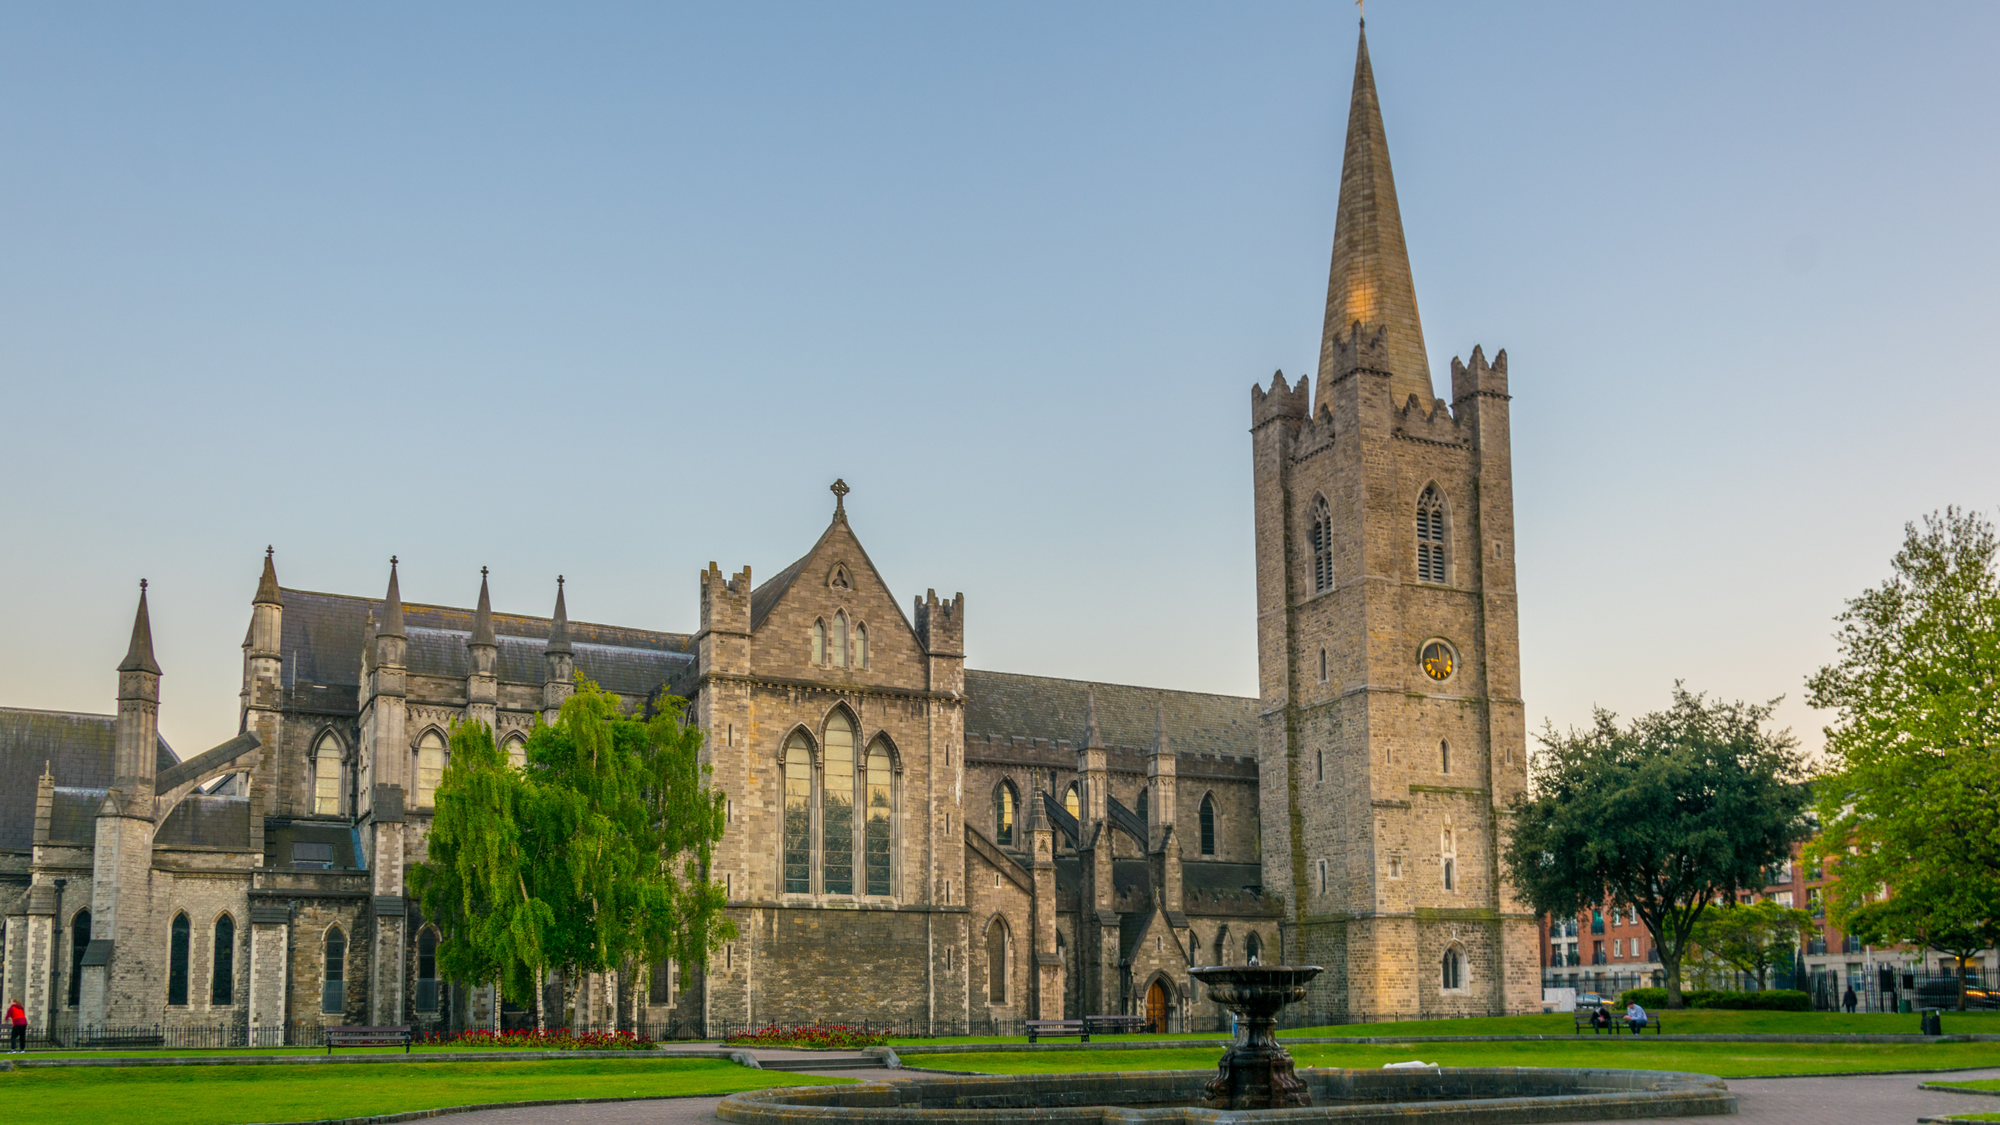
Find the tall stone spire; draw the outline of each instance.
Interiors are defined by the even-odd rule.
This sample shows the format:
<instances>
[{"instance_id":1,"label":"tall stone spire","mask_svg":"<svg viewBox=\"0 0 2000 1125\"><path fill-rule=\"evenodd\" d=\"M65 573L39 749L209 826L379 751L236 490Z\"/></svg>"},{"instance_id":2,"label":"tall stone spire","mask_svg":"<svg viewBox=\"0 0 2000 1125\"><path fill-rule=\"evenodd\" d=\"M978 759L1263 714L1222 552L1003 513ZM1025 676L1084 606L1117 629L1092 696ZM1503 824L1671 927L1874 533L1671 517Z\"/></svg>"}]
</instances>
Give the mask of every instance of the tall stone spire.
<instances>
[{"instance_id":1,"label":"tall stone spire","mask_svg":"<svg viewBox=\"0 0 2000 1125\"><path fill-rule=\"evenodd\" d=\"M568 628L563 576L559 575L557 596L544 658L545 666L543 720L552 724L558 719L563 702L573 694L575 668Z\"/></svg>"},{"instance_id":2,"label":"tall stone spire","mask_svg":"<svg viewBox=\"0 0 2000 1125\"><path fill-rule=\"evenodd\" d=\"M568 654L572 652L569 636L564 589L564 577L559 575L558 582L558 590L546 652L551 653Z\"/></svg>"},{"instance_id":3,"label":"tall stone spire","mask_svg":"<svg viewBox=\"0 0 2000 1125\"><path fill-rule=\"evenodd\" d=\"M489 568L482 567L482 579L476 607L472 632L468 645L496 646L496 641L493 625L487 574Z\"/></svg>"},{"instance_id":4,"label":"tall stone spire","mask_svg":"<svg viewBox=\"0 0 2000 1125\"><path fill-rule=\"evenodd\" d=\"M1370 331L1384 330L1392 405L1400 408L1413 393L1427 409L1434 398L1405 239L1364 27L1359 39L1335 229L1320 370L1322 384L1347 372L1334 370L1335 340L1348 337L1357 321Z\"/></svg>"},{"instance_id":5,"label":"tall stone spire","mask_svg":"<svg viewBox=\"0 0 2000 1125\"><path fill-rule=\"evenodd\" d=\"M154 656L146 591L147 582L142 579L140 597L127 655L117 668L118 672L143 672L155 676L163 674Z\"/></svg>"},{"instance_id":6,"label":"tall stone spire","mask_svg":"<svg viewBox=\"0 0 2000 1125\"><path fill-rule=\"evenodd\" d=\"M273 558L274 548L267 546L266 556L259 584L252 605L283 605L275 571Z\"/></svg>"},{"instance_id":7,"label":"tall stone spire","mask_svg":"<svg viewBox=\"0 0 2000 1125\"><path fill-rule=\"evenodd\" d=\"M404 637L403 605L400 596L396 556L391 557L392 568L386 594L383 619L378 628L377 635L383 637Z\"/></svg>"}]
</instances>

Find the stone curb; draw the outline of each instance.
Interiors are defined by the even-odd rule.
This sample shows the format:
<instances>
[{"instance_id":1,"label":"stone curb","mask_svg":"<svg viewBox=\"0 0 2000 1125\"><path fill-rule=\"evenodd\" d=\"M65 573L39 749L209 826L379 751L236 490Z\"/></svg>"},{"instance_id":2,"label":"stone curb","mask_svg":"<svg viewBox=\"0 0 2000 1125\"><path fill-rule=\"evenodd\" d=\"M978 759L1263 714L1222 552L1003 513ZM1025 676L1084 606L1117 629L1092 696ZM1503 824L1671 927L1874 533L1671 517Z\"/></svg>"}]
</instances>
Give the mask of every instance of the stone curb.
<instances>
[{"instance_id":1,"label":"stone curb","mask_svg":"<svg viewBox=\"0 0 2000 1125\"><path fill-rule=\"evenodd\" d=\"M391 1123L420 1120L461 1113L501 1109L668 1100L727 1096L710 1094L686 1094L653 1096L531 1100L472 1104L380 1115L306 1121L263 1123L259 1125L387 1125Z\"/></svg>"},{"instance_id":2,"label":"stone curb","mask_svg":"<svg viewBox=\"0 0 2000 1125\"><path fill-rule=\"evenodd\" d=\"M2000 1041L2000 1034L1967 1034L1935 1036L1893 1034L1855 1035L1710 1034L1637 1037L1642 1040L1674 1043L1733 1042L1756 1043L1808 1043L1929 1044ZM929 1045L906 1043L899 1048L914 1055L1000 1052L1145 1050L1179 1048L1220 1048L1232 1045L1231 1039L1189 1039L1181 1040L1130 1041L1059 1044L995 1043L988 1044L964 1043ZM1278 1037L1280 1045L1327 1045L1332 1044L1387 1045L1426 1043L1542 1042L1565 1043L1600 1041L1627 1041L1630 1037L1558 1035L1495 1035L1487 1036L1378 1036Z\"/></svg>"},{"instance_id":3,"label":"stone curb","mask_svg":"<svg viewBox=\"0 0 2000 1125\"><path fill-rule=\"evenodd\" d=\"M1919 1085L1919 1089L1928 1091L1945 1092L1977 1096L2000 1097L2000 1090L1983 1090L1941 1085L1932 1083L1924 1083Z\"/></svg>"},{"instance_id":4,"label":"stone curb","mask_svg":"<svg viewBox=\"0 0 2000 1125\"><path fill-rule=\"evenodd\" d=\"M319 1055L207 1056L134 1057L95 1059L21 1059L5 1061L6 1068L125 1067L270 1065L338 1065L452 1062L495 1062L556 1061L568 1059L631 1059L641 1061L688 1058L729 1060L762 1070L755 1059L742 1052L550 1051L516 1051L512 1052L437 1052L424 1055Z\"/></svg>"}]
</instances>

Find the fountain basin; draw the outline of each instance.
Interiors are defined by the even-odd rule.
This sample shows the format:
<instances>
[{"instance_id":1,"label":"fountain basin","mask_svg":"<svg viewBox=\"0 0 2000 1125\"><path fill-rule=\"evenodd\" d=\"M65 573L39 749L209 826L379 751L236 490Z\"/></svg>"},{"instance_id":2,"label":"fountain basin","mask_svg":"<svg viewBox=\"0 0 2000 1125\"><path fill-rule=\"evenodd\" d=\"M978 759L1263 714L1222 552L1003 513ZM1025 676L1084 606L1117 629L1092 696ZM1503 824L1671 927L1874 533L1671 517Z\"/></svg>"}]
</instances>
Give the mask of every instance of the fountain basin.
<instances>
[{"instance_id":1,"label":"fountain basin","mask_svg":"<svg viewBox=\"0 0 2000 1125\"><path fill-rule=\"evenodd\" d=\"M1325 1122L1347 1125L1479 1125L1527 1122L1574 1122L1734 1114L1737 1100L1716 1077L1686 1073L1601 1069L1509 1068L1444 1068L1392 1070L1301 1068L1295 1074L1310 1093L1312 1105L1281 1109L1216 1109L1203 1106L1214 1071L1130 1072L1011 1076L927 1076L900 1082L748 1091L726 1097L715 1111L723 1120L754 1125L936 1125L960 1121L972 1125L1099 1125L1221 1124L1296 1125Z\"/></svg>"}]
</instances>

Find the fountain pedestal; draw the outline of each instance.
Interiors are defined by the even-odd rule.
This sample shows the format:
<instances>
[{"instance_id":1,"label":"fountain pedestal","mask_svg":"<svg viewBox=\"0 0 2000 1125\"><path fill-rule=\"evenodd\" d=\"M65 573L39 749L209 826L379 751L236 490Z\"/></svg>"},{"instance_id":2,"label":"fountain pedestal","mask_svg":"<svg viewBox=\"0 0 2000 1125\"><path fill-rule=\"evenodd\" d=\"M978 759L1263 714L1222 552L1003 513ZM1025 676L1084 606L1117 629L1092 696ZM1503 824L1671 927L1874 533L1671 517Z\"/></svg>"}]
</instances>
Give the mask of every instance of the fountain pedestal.
<instances>
[{"instance_id":1,"label":"fountain pedestal","mask_svg":"<svg viewBox=\"0 0 2000 1125\"><path fill-rule=\"evenodd\" d=\"M1312 1106L1311 1094L1294 1073L1294 1060L1274 1036L1280 1009L1304 998L1306 984L1324 970L1318 966L1251 966L1206 967L1191 969L1191 975L1208 986L1210 997L1237 1015L1244 1036L1222 1054L1218 1075L1204 1086L1206 1107L1214 1109L1276 1109Z\"/></svg>"}]
</instances>

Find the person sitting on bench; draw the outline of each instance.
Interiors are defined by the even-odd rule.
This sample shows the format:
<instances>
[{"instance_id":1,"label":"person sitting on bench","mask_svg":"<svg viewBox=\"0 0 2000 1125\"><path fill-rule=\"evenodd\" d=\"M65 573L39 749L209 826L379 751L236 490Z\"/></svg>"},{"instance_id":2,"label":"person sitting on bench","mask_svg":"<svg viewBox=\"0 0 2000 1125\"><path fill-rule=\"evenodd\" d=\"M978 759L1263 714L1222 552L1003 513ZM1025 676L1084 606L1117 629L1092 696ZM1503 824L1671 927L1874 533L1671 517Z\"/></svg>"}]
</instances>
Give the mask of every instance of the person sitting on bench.
<instances>
[{"instance_id":1,"label":"person sitting on bench","mask_svg":"<svg viewBox=\"0 0 2000 1125\"><path fill-rule=\"evenodd\" d=\"M1594 1031L1608 1030L1612 1027L1608 1010L1602 1007L1594 1007L1591 1017L1591 1025Z\"/></svg>"},{"instance_id":2,"label":"person sitting on bench","mask_svg":"<svg viewBox=\"0 0 2000 1125\"><path fill-rule=\"evenodd\" d=\"M1644 1009L1635 1001L1629 1004L1625 1015L1625 1019L1631 1031L1635 1034L1642 1032L1648 1021L1648 1016Z\"/></svg>"}]
</instances>

